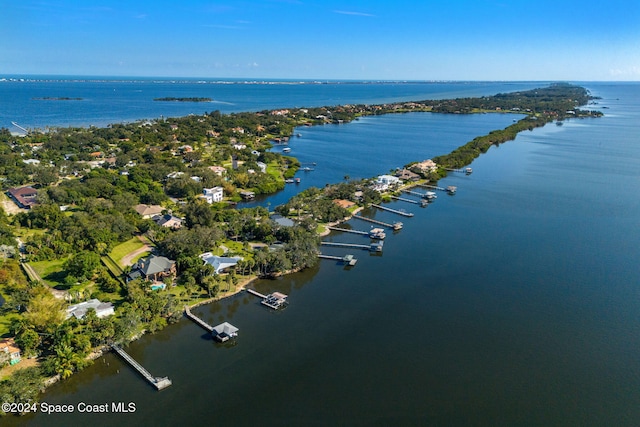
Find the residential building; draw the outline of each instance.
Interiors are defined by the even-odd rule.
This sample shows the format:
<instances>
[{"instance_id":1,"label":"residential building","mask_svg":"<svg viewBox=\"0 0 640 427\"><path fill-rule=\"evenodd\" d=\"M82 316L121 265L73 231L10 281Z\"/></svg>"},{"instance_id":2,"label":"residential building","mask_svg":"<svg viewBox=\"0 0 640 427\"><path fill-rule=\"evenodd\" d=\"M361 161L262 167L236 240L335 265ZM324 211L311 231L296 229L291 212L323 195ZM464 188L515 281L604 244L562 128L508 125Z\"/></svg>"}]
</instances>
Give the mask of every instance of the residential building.
<instances>
[{"instance_id":1,"label":"residential building","mask_svg":"<svg viewBox=\"0 0 640 427\"><path fill-rule=\"evenodd\" d=\"M207 188L203 189L203 194L202 196L209 204L217 202L221 202L223 199L223 188L221 187L214 187L212 188Z\"/></svg>"},{"instance_id":2,"label":"residential building","mask_svg":"<svg viewBox=\"0 0 640 427\"><path fill-rule=\"evenodd\" d=\"M29 186L24 187L16 188L11 188L7 190L7 193L14 202L21 208L25 209L29 209L33 206L37 204L36 200L37 194L37 190Z\"/></svg>"},{"instance_id":3,"label":"residential building","mask_svg":"<svg viewBox=\"0 0 640 427\"><path fill-rule=\"evenodd\" d=\"M139 278L154 281L160 281L165 278L175 276L176 270L175 261L174 261L162 256L152 255L148 257L140 259L137 263L133 265L131 271L127 277L127 281L133 280Z\"/></svg>"},{"instance_id":4,"label":"residential building","mask_svg":"<svg viewBox=\"0 0 640 427\"><path fill-rule=\"evenodd\" d=\"M163 227L175 229L181 228L183 221L183 219L174 216L170 214L166 214L164 215L157 215L152 218L154 222Z\"/></svg>"},{"instance_id":5,"label":"residential building","mask_svg":"<svg viewBox=\"0 0 640 427\"><path fill-rule=\"evenodd\" d=\"M154 216L162 214L164 207L157 205L153 205L139 204L134 207L135 211L139 214L145 219L149 219L154 217Z\"/></svg>"},{"instance_id":6,"label":"residential building","mask_svg":"<svg viewBox=\"0 0 640 427\"><path fill-rule=\"evenodd\" d=\"M210 265L214 267L216 274L220 274L225 271L237 265L238 261L243 260L243 257L222 257L214 255L209 252L200 255L200 257L205 263Z\"/></svg>"},{"instance_id":7,"label":"residential building","mask_svg":"<svg viewBox=\"0 0 640 427\"><path fill-rule=\"evenodd\" d=\"M67 309L67 319L73 316L79 319L83 319L88 311L90 309L94 309L97 317L101 318L109 316L114 314L114 307L112 303L104 303L97 299L92 299L85 302L69 306Z\"/></svg>"},{"instance_id":8,"label":"residential building","mask_svg":"<svg viewBox=\"0 0 640 427\"><path fill-rule=\"evenodd\" d=\"M21 361L21 352L19 347L17 347L13 338L6 338L4 339L0 339L0 353L4 354L8 361L10 365L14 365Z\"/></svg>"}]
</instances>

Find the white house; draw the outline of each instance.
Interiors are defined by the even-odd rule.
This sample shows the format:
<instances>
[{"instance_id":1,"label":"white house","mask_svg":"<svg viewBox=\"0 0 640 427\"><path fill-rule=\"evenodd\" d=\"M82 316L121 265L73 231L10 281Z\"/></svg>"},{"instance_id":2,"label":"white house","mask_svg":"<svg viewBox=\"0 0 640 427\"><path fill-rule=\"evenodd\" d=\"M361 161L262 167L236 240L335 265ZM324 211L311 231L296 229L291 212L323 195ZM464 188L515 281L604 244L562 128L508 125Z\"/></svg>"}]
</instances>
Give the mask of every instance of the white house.
<instances>
[{"instance_id":1,"label":"white house","mask_svg":"<svg viewBox=\"0 0 640 427\"><path fill-rule=\"evenodd\" d=\"M213 266L216 274L219 274L225 270L234 266L241 260L244 258L240 257L222 257L214 255L209 252L200 255L200 257L204 262Z\"/></svg>"},{"instance_id":2,"label":"white house","mask_svg":"<svg viewBox=\"0 0 640 427\"><path fill-rule=\"evenodd\" d=\"M221 187L215 187L211 188L207 188L203 189L203 198L210 204L216 202L221 202L223 199L223 188Z\"/></svg>"},{"instance_id":3,"label":"white house","mask_svg":"<svg viewBox=\"0 0 640 427\"><path fill-rule=\"evenodd\" d=\"M257 161L259 162L256 162L262 173L266 173L267 165L265 163L261 162Z\"/></svg>"},{"instance_id":4,"label":"white house","mask_svg":"<svg viewBox=\"0 0 640 427\"><path fill-rule=\"evenodd\" d=\"M388 186L396 185L401 183L401 180L397 177L389 175L382 175L377 177L376 183Z\"/></svg>"},{"instance_id":5,"label":"white house","mask_svg":"<svg viewBox=\"0 0 640 427\"><path fill-rule=\"evenodd\" d=\"M109 316L114 314L114 307L112 303L103 303L97 299L91 299L91 300L77 304L69 306L67 309L67 318L74 316L78 319L82 319L90 308L94 309L96 313L96 316L100 318Z\"/></svg>"}]
</instances>

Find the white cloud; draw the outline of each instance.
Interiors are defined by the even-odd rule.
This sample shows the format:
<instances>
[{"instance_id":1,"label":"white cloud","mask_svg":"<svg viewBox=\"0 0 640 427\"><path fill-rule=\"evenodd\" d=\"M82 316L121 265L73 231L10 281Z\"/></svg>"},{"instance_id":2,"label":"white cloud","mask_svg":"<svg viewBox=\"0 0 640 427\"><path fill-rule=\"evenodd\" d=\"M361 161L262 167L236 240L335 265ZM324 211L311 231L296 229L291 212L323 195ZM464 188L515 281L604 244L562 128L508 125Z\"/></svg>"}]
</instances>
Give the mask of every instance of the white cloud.
<instances>
[{"instance_id":1,"label":"white cloud","mask_svg":"<svg viewBox=\"0 0 640 427\"><path fill-rule=\"evenodd\" d=\"M367 13L361 12L349 11L335 10L332 12L339 14L349 15L356 16L371 17L375 17L375 15Z\"/></svg>"}]
</instances>

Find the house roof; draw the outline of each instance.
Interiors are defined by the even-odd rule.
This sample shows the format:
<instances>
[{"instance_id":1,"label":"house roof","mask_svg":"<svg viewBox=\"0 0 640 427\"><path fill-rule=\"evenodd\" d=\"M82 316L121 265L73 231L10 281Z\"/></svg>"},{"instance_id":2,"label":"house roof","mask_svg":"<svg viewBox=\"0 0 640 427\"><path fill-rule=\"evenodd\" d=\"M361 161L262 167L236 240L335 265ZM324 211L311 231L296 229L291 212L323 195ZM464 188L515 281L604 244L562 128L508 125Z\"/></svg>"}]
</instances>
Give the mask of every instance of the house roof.
<instances>
[{"instance_id":1,"label":"house roof","mask_svg":"<svg viewBox=\"0 0 640 427\"><path fill-rule=\"evenodd\" d=\"M21 207L28 208L32 206L37 204L35 198L37 195L37 190L32 187L28 186L27 187L13 188L8 189L7 192L18 204Z\"/></svg>"},{"instance_id":2,"label":"house roof","mask_svg":"<svg viewBox=\"0 0 640 427\"><path fill-rule=\"evenodd\" d=\"M20 354L20 349L15 344L15 342L13 338L6 338L0 340L0 351L2 351L10 354L11 355Z\"/></svg>"},{"instance_id":3,"label":"house roof","mask_svg":"<svg viewBox=\"0 0 640 427\"><path fill-rule=\"evenodd\" d=\"M151 218L159 225L165 227L169 227L178 228L182 226L183 220L170 214L163 215L158 215Z\"/></svg>"},{"instance_id":4,"label":"house roof","mask_svg":"<svg viewBox=\"0 0 640 427\"><path fill-rule=\"evenodd\" d=\"M201 255L200 256L203 261L211 265L215 268L215 272L218 274L227 268L235 266L238 262L244 258L240 257L222 257L214 255L208 252Z\"/></svg>"},{"instance_id":5,"label":"house roof","mask_svg":"<svg viewBox=\"0 0 640 427\"><path fill-rule=\"evenodd\" d=\"M230 336L231 335L238 332L239 330L238 328L234 326L227 322L223 322L213 328L213 332L214 332L218 335L225 334Z\"/></svg>"},{"instance_id":6,"label":"house roof","mask_svg":"<svg viewBox=\"0 0 640 427\"><path fill-rule=\"evenodd\" d=\"M158 205L153 205L139 204L134 207L134 208L140 215L145 216L161 214L164 208L163 207Z\"/></svg>"},{"instance_id":7,"label":"house roof","mask_svg":"<svg viewBox=\"0 0 640 427\"><path fill-rule=\"evenodd\" d=\"M97 299L91 299L91 300L77 304L69 306L67 309L67 318L74 316L79 319L82 319L90 308L94 309L98 317L104 317L113 314L113 303L104 303Z\"/></svg>"},{"instance_id":8,"label":"house roof","mask_svg":"<svg viewBox=\"0 0 640 427\"><path fill-rule=\"evenodd\" d=\"M140 259L136 265L136 268L142 272L146 276L168 271L172 268L175 262L165 257L152 255L146 258Z\"/></svg>"}]
</instances>

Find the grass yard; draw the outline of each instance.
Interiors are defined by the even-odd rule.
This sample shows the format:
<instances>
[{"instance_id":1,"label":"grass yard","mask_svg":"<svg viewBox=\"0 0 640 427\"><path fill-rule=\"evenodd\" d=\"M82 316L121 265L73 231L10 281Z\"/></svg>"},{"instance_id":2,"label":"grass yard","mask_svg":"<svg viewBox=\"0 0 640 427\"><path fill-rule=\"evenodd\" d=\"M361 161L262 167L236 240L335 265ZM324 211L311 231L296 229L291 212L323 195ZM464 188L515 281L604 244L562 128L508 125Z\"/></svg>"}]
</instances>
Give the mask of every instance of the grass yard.
<instances>
[{"instance_id":1,"label":"grass yard","mask_svg":"<svg viewBox=\"0 0 640 427\"><path fill-rule=\"evenodd\" d=\"M133 237L133 238L121 244L114 247L110 254L111 258L115 261L120 265L122 265L121 261L128 255L140 249L145 246L143 242L137 237Z\"/></svg>"},{"instance_id":2,"label":"grass yard","mask_svg":"<svg viewBox=\"0 0 640 427\"><path fill-rule=\"evenodd\" d=\"M46 284L52 287L65 284L64 280L66 276L66 273L64 269L64 264L67 259L59 259L59 260L31 262L29 264Z\"/></svg>"},{"instance_id":3,"label":"grass yard","mask_svg":"<svg viewBox=\"0 0 640 427\"><path fill-rule=\"evenodd\" d=\"M0 316L0 337L7 336L9 335L10 326L12 321L15 319L20 318L20 315L17 313L8 313L8 314Z\"/></svg>"}]
</instances>

